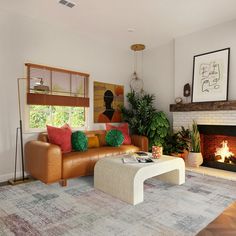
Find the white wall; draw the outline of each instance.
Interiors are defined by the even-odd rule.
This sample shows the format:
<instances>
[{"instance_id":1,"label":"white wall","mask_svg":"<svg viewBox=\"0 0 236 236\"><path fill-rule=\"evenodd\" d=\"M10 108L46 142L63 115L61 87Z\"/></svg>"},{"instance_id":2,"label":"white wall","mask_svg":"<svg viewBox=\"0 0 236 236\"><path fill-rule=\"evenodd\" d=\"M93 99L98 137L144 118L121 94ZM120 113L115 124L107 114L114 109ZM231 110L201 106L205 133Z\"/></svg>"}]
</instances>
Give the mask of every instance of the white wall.
<instances>
[{"instance_id":1,"label":"white wall","mask_svg":"<svg viewBox=\"0 0 236 236\"><path fill-rule=\"evenodd\" d=\"M0 70L0 108L1 112L0 119L0 181L9 178L9 173L13 173L14 167L15 130L18 125L17 88L17 77L25 77L25 70L24 63L29 62L80 71L90 73L90 92L89 129L93 129L102 128L102 125L93 125L93 80L104 82L116 83L125 85L125 93L127 93L129 77L132 72L132 55L129 50L122 52L122 50L116 48L99 39L89 37L85 35L81 35L74 29L69 29L51 25L18 15L13 15L6 12L0 11ZM35 134L25 134L25 140L36 136Z\"/></svg>"},{"instance_id":2,"label":"white wall","mask_svg":"<svg viewBox=\"0 0 236 236\"><path fill-rule=\"evenodd\" d=\"M157 48L152 49L145 51L144 56L144 87L146 91L155 95L156 96L155 105L156 108L165 112L172 124L172 115L169 111L169 105L174 102L174 40L168 43Z\"/></svg>"},{"instance_id":3,"label":"white wall","mask_svg":"<svg viewBox=\"0 0 236 236\"><path fill-rule=\"evenodd\" d=\"M184 84L188 83L192 84L193 57L195 55L228 47L232 48L231 49L230 62L229 85L229 100L233 100L236 99L236 95L235 91L236 87L236 20L218 25L214 27L190 34L190 35L183 36L175 39L175 97L183 97L183 88Z\"/></svg>"}]
</instances>

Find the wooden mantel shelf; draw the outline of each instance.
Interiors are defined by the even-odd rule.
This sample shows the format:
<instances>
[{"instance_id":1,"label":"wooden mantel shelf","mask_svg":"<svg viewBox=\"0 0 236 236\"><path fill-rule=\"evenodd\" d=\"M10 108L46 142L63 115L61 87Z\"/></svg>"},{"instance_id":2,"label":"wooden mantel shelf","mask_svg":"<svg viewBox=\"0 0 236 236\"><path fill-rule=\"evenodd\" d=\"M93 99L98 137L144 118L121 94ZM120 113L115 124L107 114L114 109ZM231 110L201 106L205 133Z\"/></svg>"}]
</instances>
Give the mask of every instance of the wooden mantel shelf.
<instances>
[{"instance_id":1,"label":"wooden mantel shelf","mask_svg":"<svg viewBox=\"0 0 236 236\"><path fill-rule=\"evenodd\" d=\"M179 112L198 111L209 111L228 110L236 110L236 100L232 101L225 101L207 102L190 103L174 104L170 104L170 111L173 112Z\"/></svg>"}]
</instances>

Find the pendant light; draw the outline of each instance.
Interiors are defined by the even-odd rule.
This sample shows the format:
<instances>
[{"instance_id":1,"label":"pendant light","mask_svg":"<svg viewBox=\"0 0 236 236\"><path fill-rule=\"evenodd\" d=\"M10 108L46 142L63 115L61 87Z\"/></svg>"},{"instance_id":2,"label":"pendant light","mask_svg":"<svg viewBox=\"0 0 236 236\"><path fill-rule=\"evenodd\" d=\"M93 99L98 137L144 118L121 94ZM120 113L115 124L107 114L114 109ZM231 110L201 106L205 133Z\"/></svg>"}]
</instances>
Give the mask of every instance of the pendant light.
<instances>
[{"instance_id":1,"label":"pendant light","mask_svg":"<svg viewBox=\"0 0 236 236\"><path fill-rule=\"evenodd\" d=\"M131 90L132 90L138 93L142 93L143 91L143 82L142 78L139 77L137 73L138 61L138 53L142 52L141 69L141 74L142 76L143 52L144 48L145 50L145 45L141 44L135 44L131 45L131 50L134 51L134 71L131 78L130 82L130 86Z\"/></svg>"}]
</instances>

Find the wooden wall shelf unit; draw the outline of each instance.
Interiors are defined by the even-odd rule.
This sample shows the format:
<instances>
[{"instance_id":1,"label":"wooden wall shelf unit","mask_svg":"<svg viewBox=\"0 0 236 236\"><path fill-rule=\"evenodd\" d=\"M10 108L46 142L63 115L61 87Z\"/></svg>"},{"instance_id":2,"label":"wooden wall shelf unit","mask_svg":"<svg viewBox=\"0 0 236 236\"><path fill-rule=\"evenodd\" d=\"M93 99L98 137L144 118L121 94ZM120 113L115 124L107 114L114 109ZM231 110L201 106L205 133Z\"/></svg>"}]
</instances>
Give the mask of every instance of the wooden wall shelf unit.
<instances>
[{"instance_id":1,"label":"wooden wall shelf unit","mask_svg":"<svg viewBox=\"0 0 236 236\"><path fill-rule=\"evenodd\" d=\"M88 92L89 88L88 84L89 74L81 72L68 70L60 68L56 68L43 65L28 63L24 64L27 68L27 104L32 105L43 105L66 106L89 107L89 97ZM33 81L33 77L41 80L41 85L35 84L35 81Z\"/></svg>"},{"instance_id":2,"label":"wooden wall shelf unit","mask_svg":"<svg viewBox=\"0 0 236 236\"><path fill-rule=\"evenodd\" d=\"M236 102L235 100L233 101L224 101L206 102L190 103L174 104L170 104L170 111L173 112L180 112L199 111L210 111L229 110L236 110Z\"/></svg>"}]
</instances>

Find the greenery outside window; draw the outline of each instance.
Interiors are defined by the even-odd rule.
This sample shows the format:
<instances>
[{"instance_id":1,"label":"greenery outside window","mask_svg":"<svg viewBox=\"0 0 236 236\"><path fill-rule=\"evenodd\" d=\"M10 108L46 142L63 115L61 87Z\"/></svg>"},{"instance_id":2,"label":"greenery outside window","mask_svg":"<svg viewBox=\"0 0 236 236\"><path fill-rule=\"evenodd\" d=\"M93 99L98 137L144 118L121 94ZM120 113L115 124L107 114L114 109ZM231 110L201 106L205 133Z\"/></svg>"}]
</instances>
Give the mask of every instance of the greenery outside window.
<instances>
[{"instance_id":1,"label":"greenery outside window","mask_svg":"<svg viewBox=\"0 0 236 236\"><path fill-rule=\"evenodd\" d=\"M63 126L66 122L68 124L73 128L81 128L85 126L85 108L81 107L77 107L57 106L49 106L35 105L32 105L28 106L28 128L31 130L42 130L46 128L46 125L50 125L54 126L59 127Z\"/></svg>"}]
</instances>

